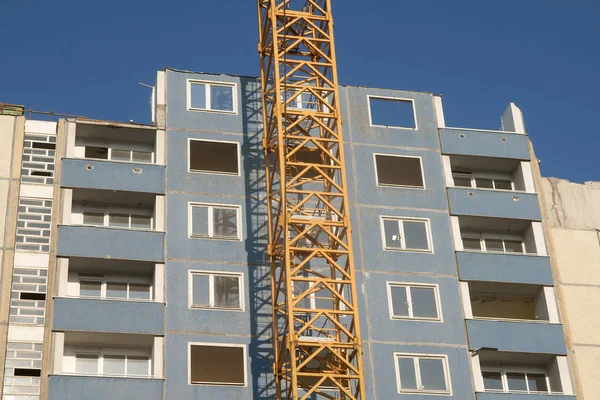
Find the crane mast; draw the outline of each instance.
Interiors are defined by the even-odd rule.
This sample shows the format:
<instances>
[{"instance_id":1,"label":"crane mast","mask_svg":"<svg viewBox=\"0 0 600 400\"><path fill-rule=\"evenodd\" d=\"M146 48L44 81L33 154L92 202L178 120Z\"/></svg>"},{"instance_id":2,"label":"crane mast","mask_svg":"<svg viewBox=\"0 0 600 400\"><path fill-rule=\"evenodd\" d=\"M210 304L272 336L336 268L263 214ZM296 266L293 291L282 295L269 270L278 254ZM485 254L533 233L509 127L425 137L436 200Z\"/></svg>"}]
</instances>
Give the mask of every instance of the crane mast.
<instances>
[{"instance_id":1,"label":"crane mast","mask_svg":"<svg viewBox=\"0 0 600 400\"><path fill-rule=\"evenodd\" d=\"M269 228L269 256L271 269L274 365L277 399L365 399L362 355L346 176L331 8L331 0L258 0L262 92Z\"/></svg>"}]
</instances>

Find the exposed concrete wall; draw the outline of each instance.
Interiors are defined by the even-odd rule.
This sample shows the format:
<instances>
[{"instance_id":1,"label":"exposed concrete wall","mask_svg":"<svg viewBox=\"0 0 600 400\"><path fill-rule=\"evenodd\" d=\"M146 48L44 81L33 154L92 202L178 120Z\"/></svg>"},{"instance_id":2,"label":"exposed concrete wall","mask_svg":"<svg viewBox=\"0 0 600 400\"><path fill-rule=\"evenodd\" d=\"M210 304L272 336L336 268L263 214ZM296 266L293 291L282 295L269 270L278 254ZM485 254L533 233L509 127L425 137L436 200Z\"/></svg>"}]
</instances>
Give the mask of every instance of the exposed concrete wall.
<instances>
[{"instance_id":1,"label":"exposed concrete wall","mask_svg":"<svg viewBox=\"0 0 600 400\"><path fill-rule=\"evenodd\" d=\"M570 354L571 367L577 386L579 399L595 399L600 389L600 373L597 366L600 362L600 337L597 333L600 329L600 319L593 317L600 306L600 182L573 183L566 180L554 178L541 178L541 199L549 242L551 242L553 271L559 295L558 297Z\"/></svg>"}]
</instances>

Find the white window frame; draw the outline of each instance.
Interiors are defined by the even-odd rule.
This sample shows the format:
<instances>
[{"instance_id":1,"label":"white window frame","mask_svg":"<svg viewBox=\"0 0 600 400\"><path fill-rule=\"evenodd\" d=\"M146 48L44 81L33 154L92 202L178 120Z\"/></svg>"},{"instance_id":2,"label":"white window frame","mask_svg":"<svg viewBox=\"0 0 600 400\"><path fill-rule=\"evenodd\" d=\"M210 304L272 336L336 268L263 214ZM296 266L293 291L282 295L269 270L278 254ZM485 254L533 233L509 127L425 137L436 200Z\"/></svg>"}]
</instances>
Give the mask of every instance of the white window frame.
<instances>
[{"instance_id":1,"label":"white window frame","mask_svg":"<svg viewBox=\"0 0 600 400\"><path fill-rule=\"evenodd\" d=\"M77 274L76 287L77 293L76 298L101 300L118 301L143 302L154 302L154 290L153 283L151 278L147 278L131 276L111 275L87 273ZM127 298L121 298L107 297L106 295L108 283L127 283ZM130 284L144 284L149 286L149 300L144 299L129 298ZM88 296L81 296L81 281L86 282L95 282L101 284L101 292L100 297Z\"/></svg>"},{"instance_id":2,"label":"white window frame","mask_svg":"<svg viewBox=\"0 0 600 400\"><path fill-rule=\"evenodd\" d=\"M151 352L142 349L126 348L102 347L73 347L73 372L70 374L81 376L104 376L126 378L152 378L152 359ZM127 369L127 357L147 357L148 361L148 371L147 375L126 375L104 374L104 359L108 356L122 356L126 358L125 362L125 366ZM80 373L76 371L77 359L78 355L91 355L98 356L98 374L93 374Z\"/></svg>"},{"instance_id":3,"label":"white window frame","mask_svg":"<svg viewBox=\"0 0 600 400\"><path fill-rule=\"evenodd\" d=\"M156 162L154 149L150 150L145 146L140 145L136 143L126 142L120 143L108 142L104 142L97 140L87 139L82 143L76 144L75 148L81 148L83 153L80 153L81 157L76 157L82 159L99 161L141 164L155 164ZM108 149L107 159L102 159L85 157L85 152L87 147L100 147ZM150 162L132 161L132 152L143 152L150 153L152 161ZM126 151L130 151L130 161L116 160L112 160L112 150Z\"/></svg>"},{"instance_id":4,"label":"white window frame","mask_svg":"<svg viewBox=\"0 0 600 400\"><path fill-rule=\"evenodd\" d=\"M474 239L479 239L480 241L481 250L464 249L464 251L473 252L479 252L497 254L520 255L524 255L528 254L526 250L525 242L523 237L519 235L488 232L465 232L461 234L461 243L463 238ZM488 251L486 246L485 239L502 240L503 248L504 250L502 252L498 251ZM520 241L522 246L522 253L514 252L507 252L506 247L505 240Z\"/></svg>"},{"instance_id":5,"label":"white window frame","mask_svg":"<svg viewBox=\"0 0 600 400\"><path fill-rule=\"evenodd\" d=\"M452 178L458 177L470 179L471 184L470 188L481 190L488 190L509 192L513 192L518 191L515 187L514 177L510 175L497 174L493 174L480 172L473 172L469 173L463 172L452 172ZM476 185L476 178L488 179L492 179L493 188L481 188ZM511 182L511 190L503 189L498 189L494 186L496 185L495 180L497 179L506 180ZM458 186L454 185L454 187L468 188L464 186Z\"/></svg>"},{"instance_id":6,"label":"white window frame","mask_svg":"<svg viewBox=\"0 0 600 400\"><path fill-rule=\"evenodd\" d=\"M438 284L411 283L403 282L392 282L388 281L386 285L388 300L388 305L390 320L413 320L437 322L443 322L442 308ZM436 304L437 318L414 317L413 312L412 297L411 292L408 288L417 287L430 288L434 289L434 293ZM392 287L404 287L406 290L409 316L403 316L395 315L393 310L392 291Z\"/></svg>"},{"instance_id":7,"label":"white window frame","mask_svg":"<svg viewBox=\"0 0 600 400\"><path fill-rule=\"evenodd\" d=\"M424 172L423 160L421 156L414 156L393 154L377 153L373 153L374 171L375 171L376 185L377 187L394 188L412 189L419 190L426 190L426 184ZM401 185L391 184L380 184L379 181L377 165L377 156L382 156L404 158L414 158L419 159L420 162L421 174L423 185L422 187L418 186Z\"/></svg>"},{"instance_id":8,"label":"white window frame","mask_svg":"<svg viewBox=\"0 0 600 400\"><path fill-rule=\"evenodd\" d=\"M483 388L485 392L494 393L517 393L540 394L557 394L563 392L553 392L551 389L551 384L548 373L544 368L534 367L502 365L502 366L481 366L482 378L484 372L497 372L501 373L501 379L503 390L487 389ZM547 392L539 391L530 391L527 379L527 373L544 375L548 390ZM528 389L525 391L513 390L509 390L507 377L507 373L514 373L525 374L525 381Z\"/></svg>"},{"instance_id":9,"label":"white window frame","mask_svg":"<svg viewBox=\"0 0 600 400\"><path fill-rule=\"evenodd\" d=\"M243 241L242 228L242 215L241 205L229 204L203 203L197 202L188 202L188 237L196 239L221 240L232 241ZM215 208L235 209L237 214L236 222L237 224L237 238L231 238L214 236L214 216L212 211ZM193 222L192 213L193 207L208 207L208 236L193 234L193 228L192 224Z\"/></svg>"},{"instance_id":10,"label":"white window frame","mask_svg":"<svg viewBox=\"0 0 600 400\"><path fill-rule=\"evenodd\" d=\"M154 218L152 210L136 209L132 208L108 207L89 205L81 206L81 224L86 226L101 227L115 229L137 230L146 231L154 230ZM128 221L129 227L119 226L114 226L110 225L110 214L125 214L129 216ZM104 214L103 226L84 223L84 217L86 213L93 213ZM137 216L150 217L150 228L143 228L131 227L131 222L132 216Z\"/></svg>"},{"instance_id":11,"label":"white window frame","mask_svg":"<svg viewBox=\"0 0 600 400\"><path fill-rule=\"evenodd\" d=\"M383 247L384 251L412 252L421 253L434 253L434 249L429 218L423 218L405 217L385 215L380 215L380 230ZM388 248L387 246L384 225L384 220L395 220L399 223L403 221L413 221L424 222L426 227L427 239L429 248L427 250L417 249L406 249L405 241L404 236L404 230L402 226L401 244L402 248Z\"/></svg>"},{"instance_id":12,"label":"white window frame","mask_svg":"<svg viewBox=\"0 0 600 400\"><path fill-rule=\"evenodd\" d=\"M187 109L190 111L196 111L227 114L236 115L238 114L237 83L233 82L214 81L190 79L187 79ZM232 88L232 97L233 111L223 110L216 110L211 108L211 93L210 86L224 86ZM192 100L191 89L193 84L202 84L206 85L205 94L205 103L208 109L196 108L192 107Z\"/></svg>"},{"instance_id":13,"label":"white window frame","mask_svg":"<svg viewBox=\"0 0 600 400\"><path fill-rule=\"evenodd\" d=\"M444 354L422 354L410 353L394 352L394 365L396 376L397 390L399 394L409 393L414 394L429 394L452 395L452 387L448 362L448 356ZM444 370L445 382L447 390L443 391L433 390L426 390L422 389L422 384L420 371L420 367L418 361L420 359L431 359L442 360ZM406 390L401 388L400 370L398 364L398 358L412 358L415 370L415 374L418 388Z\"/></svg>"},{"instance_id":14,"label":"white window frame","mask_svg":"<svg viewBox=\"0 0 600 400\"><path fill-rule=\"evenodd\" d=\"M244 275L243 273L229 272L198 270L189 270L188 275L188 308L201 310L222 311L245 312L245 306ZM215 307L215 294L214 279L216 275L220 276L233 277L237 277L239 282L239 291L240 307L238 308ZM194 275L203 275L209 277L209 306L199 306L193 304L193 279Z\"/></svg>"},{"instance_id":15,"label":"white window frame","mask_svg":"<svg viewBox=\"0 0 600 400\"><path fill-rule=\"evenodd\" d=\"M416 131L419 129L418 124L415 100L410 98L396 97L385 96L375 95L367 95L368 114L369 118L369 123L371 127L375 127L393 129ZM379 125L373 124L372 118L371 105L371 98L377 99L390 100L404 101L411 102L412 104L414 123L415 127L405 127L393 126Z\"/></svg>"},{"instance_id":16,"label":"white window frame","mask_svg":"<svg viewBox=\"0 0 600 400\"><path fill-rule=\"evenodd\" d=\"M187 359L188 369L188 375L187 379L188 385L193 386L197 385L210 386L248 387L248 379L247 356L247 347L245 344L229 343L221 343L199 342L188 342L188 355ZM235 347L243 349L243 357L244 379L244 384L232 383L225 383L203 382L192 382L191 375L191 352L192 346L219 347Z\"/></svg>"},{"instance_id":17,"label":"white window frame","mask_svg":"<svg viewBox=\"0 0 600 400\"><path fill-rule=\"evenodd\" d=\"M240 142L234 141L215 140L192 138L187 138L187 168L189 173L213 174L222 175L237 176L241 176L241 161L240 146ZM191 142L193 141L199 142L220 143L235 144L237 151L237 173L233 173L217 171L209 170L191 170Z\"/></svg>"}]
</instances>

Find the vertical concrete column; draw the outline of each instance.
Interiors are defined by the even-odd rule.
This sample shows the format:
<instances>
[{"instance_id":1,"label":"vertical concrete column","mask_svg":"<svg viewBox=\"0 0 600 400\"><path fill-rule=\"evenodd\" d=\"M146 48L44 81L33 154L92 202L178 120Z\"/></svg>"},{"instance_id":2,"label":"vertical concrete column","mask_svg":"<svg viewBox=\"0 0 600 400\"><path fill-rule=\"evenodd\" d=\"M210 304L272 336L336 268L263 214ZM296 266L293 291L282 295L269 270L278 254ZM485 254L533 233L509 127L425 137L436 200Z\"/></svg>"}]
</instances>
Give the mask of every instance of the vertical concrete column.
<instances>
[{"instance_id":1,"label":"vertical concrete column","mask_svg":"<svg viewBox=\"0 0 600 400\"><path fill-rule=\"evenodd\" d=\"M522 111L513 103L511 101L501 117L502 130L507 132L511 132L524 134L526 133Z\"/></svg>"},{"instance_id":2,"label":"vertical concrete column","mask_svg":"<svg viewBox=\"0 0 600 400\"><path fill-rule=\"evenodd\" d=\"M537 250L537 254L541 256L546 256L548 255L546 247L545 242L544 234L542 224L541 222L532 222L531 227L533 235L535 242L535 246Z\"/></svg>"},{"instance_id":3,"label":"vertical concrete column","mask_svg":"<svg viewBox=\"0 0 600 400\"><path fill-rule=\"evenodd\" d=\"M73 158L76 156L75 152L76 134L76 122L68 120L70 121L66 121L63 133L66 137L66 141L65 158ZM57 158L56 163L60 162L60 159Z\"/></svg>"},{"instance_id":4,"label":"vertical concrete column","mask_svg":"<svg viewBox=\"0 0 600 400\"><path fill-rule=\"evenodd\" d=\"M442 103L442 97L440 96L434 96L433 99L434 102L434 106L438 128L444 128L445 126L445 120L443 108Z\"/></svg>"},{"instance_id":5,"label":"vertical concrete column","mask_svg":"<svg viewBox=\"0 0 600 400\"><path fill-rule=\"evenodd\" d=\"M574 395L573 385L571 380L570 371L567 358L566 356L556 356L556 367L559 375L563 393L565 395Z\"/></svg>"},{"instance_id":6,"label":"vertical concrete column","mask_svg":"<svg viewBox=\"0 0 600 400\"><path fill-rule=\"evenodd\" d=\"M160 130L160 129L156 131L155 146L155 163L158 165L165 165L166 161L166 134L165 130Z\"/></svg>"},{"instance_id":7,"label":"vertical concrete column","mask_svg":"<svg viewBox=\"0 0 600 400\"><path fill-rule=\"evenodd\" d=\"M67 297L68 293L68 285L69 263L69 258L57 258L56 288L56 295L59 297ZM50 295L50 292L47 293Z\"/></svg>"},{"instance_id":8,"label":"vertical concrete column","mask_svg":"<svg viewBox=\"0 0 600 400\"><path fill-rule=\"evenodd\" d=\"M54 345L52 353L52 369L47 373L57 375L62 374L63 370L64 343L65 339L65 332L54 332L52 335L52 340Z\"/></svg>"},{"instance_id":9,"label":"vertical concrete column","mask_svg":"<svg viewBox=\"0 0 600 400\"><path fill-rule=\"evenodd\" d=\"M558 308L556 299L554 287L543 287L543 296L544 296L548 314L548 318L550 323L560 323Z\"/></svg>"},{"instance_id":10,"label":"vertical concrete column","mask_svg":"<svg viewBox=\"0 0 600 400\"><path fill-rule=\"evenodd\" d=\"M159 130L161 129L165 129L166 125L166 71L158 71L157 76L155 92L156 102L156 109L155 114L156 120L156 124Z\"/></svg>"},{"instance_id":11,"label":"vertical concrete column","mask_svg":"<svg viewBox=\"0 0 600 400\"><path fill-rule=\"evenodd\" d=\"M155 264L154 275L154 279L153 284L155 295L154 301L159 302L165 302L165 298L164 294L165 288L165 264Z\"/></svg>"},{"instance_id":12,"label":"vertical concrete column","mask_svg":"<svg viewBox=\"0 0 600 400\"><path fill-rule=\"evenodd\" d=\"M471 354L471 364L474 386L476 392L481 392L485 391L479 356L476 352L475 354Z\"/></svg>"},{"instance_id":13,"label":"vertical concrete column","mask_svg":"<svg viewBox=\"0 0 600 400\"><path fill-rule=\"evenodd\" d=\"M153 348L153 377L157 379L162 379L164 376L164 349L165 337L154 337Z\"/></svg>"},{"instance_id":14,"label":"vertical concrete column","mask_svg":"<svg viewBox=\"0 0 600 400\"><path fill-rule=\"evenodd\" d=\"M451 216L451 227L454 245L455 251L463 251L464 249L462 241L461 234L459 218L456 216Z\"/></svg>"},{"instance_id":15,"label":"vertical concrete column","mask_svg":"<svg viewBox=\"0 0 600 400\"><path fill-rule=\"evenodd\" d=\"M154 211L155 231L165 232L165 195L157 195L155 201Z\"/></svg>"},{"instance_id":16,"label":"vertical concrete column","mask_svg":"<svg viewBox=\"0 0 600 400\"><path fill-rule=\"evenodd\" d=\"M446 155L442 155L442 163L445 180L446 187L452 187L454 186L454 182L452 174L451 164L450 157Z\"/></svg>"},{"instance_id":17,"label":"vertical concrete column","mask_svg":"<svg viewBox=\"0 0 600 400\"><path fill-rule=\"evenodd\" d=\"M72 209L73 189L62 189L62 211L61 216L60 223L64 225L70 225L72 222Z\"/></svg>"},{"instance_id":18,"label":"vertical concrete column","mask_svg":"<svg viewBox=\"0 0 600 400\"><path fill-rule=\"evenodd\" d=\"M463 281L459 282L460 288L460 292L464 311L465 319L473 319L472 307L471 304L469 287L469 283L467 282L461 282Z\"/></svg>"}]
</instances>

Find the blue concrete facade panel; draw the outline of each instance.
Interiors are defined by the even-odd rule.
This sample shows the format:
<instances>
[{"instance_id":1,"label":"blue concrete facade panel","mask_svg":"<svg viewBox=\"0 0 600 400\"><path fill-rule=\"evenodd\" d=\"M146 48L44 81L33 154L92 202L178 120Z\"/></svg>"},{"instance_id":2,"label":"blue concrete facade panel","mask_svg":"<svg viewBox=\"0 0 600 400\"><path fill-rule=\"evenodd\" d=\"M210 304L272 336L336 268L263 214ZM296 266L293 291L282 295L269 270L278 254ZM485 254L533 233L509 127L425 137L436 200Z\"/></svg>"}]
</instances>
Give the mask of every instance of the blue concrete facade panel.
<instances>
[{"instance_id":1,"label":"blue concrete facade panel","mask_svg":"<svg viewBox=\"0 0 600 400\"><path fill-rule=\"evenodd\" d=\"M127 378L107 377L73 376L50 375L48 379L48 400L77 400L93 398L95 400L113 400L117 399L140 400L163 400L163 389L164 381L157 379L145 379Z\"/></svg>"},{"instance_id":2,"label":"blue concrete facade panel","mask_svg":"<svg viewBox=\"0 0 600 400\"><path fill-rule=\"evenodd\" d=\"M433 98L432 94L357 87L341 87L341 91L345 93L341 97L342 110L345 140L354 143L361 143L374 145L399 146L417 148L439 149L438 131L433 103ZM369 101L367 96L378 96L413 100L416 114L417 129L407 129L388 127L371 126L369 114Z\"/></svg>"},{"instance_id":3,"label":"blue concrete facade panel","mask_svg":"<svg viewBox=\"0 0 600 400\"><path fill-rule=\"evenodd\" d=\"M234 264L191 262L169 262L166 269L168 286L181 290L168 290L167 295L167 325L170 331L189 332L212 335L222 334L237 335L254 335L259 334L257 326L269 323L271 319L269 297L270 292L269 269L264 267ZM189 308L190 301L188 291L190 280L190 271L222 272L243 274L243 311L228 311L213 309Z\"/></svg>"},{"instance_id":4,"label":"blue concrete facade panel","mask_svg":"<svg viewBox=\"0 0 600 400\"><path fill-rule=\"evenodd\" d=\"M536 221L541 221L541 216L537 194L505 191L501 191L467 188L448 188L448 199L450 207L450 211L452 215L460 215L520 219Z\"/></svg>"},{"instance_id":5,"label":"blue concrete facade panel","mask_svg":"<svg viewBox=\"0 0 600 400\"><path fill-rule=\"evenodd\" d=\"M398 399L409 399L438 400L444 396L429 394L398 394L397 386L394 353L399 353L427 355L447 355L452 394L449 398L463 400L471 400L475 398L471 381L470 362L466 348L399 344L379 343L373 343L374 375L376 394L374 398L387 400Z\"/></svg>"},{"instance_id":6,"label":"blue concrete facade panel","mask_svg":"<svg viewBox=\"0 0 600 400\"><path fill-rule=\"evenodd\" d=\"M273 392L271 385L271 375L270 346L268 342L268 337L261 338L257 337L231 336L208 336L169 334L166 338L165 363L166 392L168 399L273 399ZM247 377L245 386L202 385L189 383L188 343L242 344L246 346L247 362Z\"/></svg>"},{"instance_id":7,"label":"blue concrete facade panel","mask_svg":"<svg viewBox=\"0 0 600 400\"><path fill-rule=\"evenodd\" d=\"M122 301L64 298L54 298L53 329L59 331L82 331L128 333L160 335L164 335L164 303L148 302Z\"/></svg>"},{"instance_id":8,"label":"blue concrete facade panel","mask_svg":"<svg viewBox=\"0 0 600 400\"><path fill-rule=\"evenodd\" d=\"M450 275L455 275L456 271L453 245L451 241L449 216L445 213L402 209L361 207L359 211L361 225L354 228L355 232L359 231L362 238L362 249L365 262L364 271L373 270L391 272L423 272ZM380 216L399 217L430 218L433 253L402 251L392 251L384 250L381 229L381 221Z\"/></svg>"},{"instance_id":9,"label":"blue concrete facade panel","mask_svg":"<svg viewBox=\"0 0 600 400\"><path fill-rule=\"evenodd\" d=\"M556 394L538 394L532 393L533 394L518 393L485 393L477 392L477 400L576 400L576 396Z\"/></svg>"},{"instance_id":10,"label":"blue concrete facade panel","mask_svg":"<svg viewBox=\"0 0 600 400\"><path fill-rule=\"evenodd\" d=\"M62 159L61 182L61 186L69 188L82 188L150 193L163 194L165 190L165 167L160 165L114 162L94 160L70 159Z\"/></svg>"},{"instance_id":11,"label":"blue concrete facade panel","mask_svg":"<svg viewBox=\"0 0 600 400\"><path fill-rule=\"evenodd\" d=\"M457 252L456 255L461 280L470 281L484 281L549 285L553 285L553 280L551 270L549 257L524 255L494 254L478 252Z\"/></svg>"},{"instance_id":12,"label":"blue concrete facade panel","mask_svg":"<svg viewBox=\"0 0 600 400\"><path fill-rule=\"evenodd\" d=\"M162 262L164 257L164 233L159 232L106 228L99 227L59 225L58 248L57 252L59 256L72 256L96 258L109 258L127 260Z\"/></svg>"},{"instance_id":13,"label":"blue concrete facade panel","mask_svg":"<svg viewBox=\"0 0 600 400\"><path fill-rule=\"evenodd\" d=\"M482 347L498 348L498 351L513 352L540 353L562 355L566 354L566 348L561 324L536 323L532 322L495 321L489 320L467 320L467 327L469 336L470 348L475 349Z\"/></svg>"},{"instance_id":14,"label":"blue concrete facade panel","mask_svg":"<svg viewBox=\"0 0 600 400\"><path fill-rule=\"evenodd\" d=\"M530 160L527 135L508 132L483 131L440 128L440 134L442 153L447 154L477 156L515 159L522 160Z\"/></svg>"},{"instance_id":15,"label":"blue concrete facade panel","mask_svg":"<svg viewBox=\"0 0 600 400\"><path fill-rule=\"evenodd\" d=\"M371 327L371 339L375 341L396 342L405 342L440 343L460 345L466 345L467 340L464 328L463 313L459 294L458 281L454 278L447 278L423 276L395 274L369 273L366 282L366 291L369 314L369 323ZM431 321L400 319L391 319L387 287L389 283L427 284L438 285L439 299L439 312L442 321Z\"/></svg>"},{"instance_id":16,"label":"blue concrete facade panel","mask_svg":"<svg viewBox=\"0 0 600 400\"><path fill-rule=\"evenodd\" d=\"M363 146L354 144L350 148L350 153L356 167L352 178L356 180L353 186L361 189L357 191L359 203L364 204L401 207L436 209L447 210L447 202L444 187L442 167L440 154L432 151L417 151L384 147ZM421 157L424 176L425 189L387 186L378 186L376 177L375 154L399 156ZM348 168L348 172L353 170Z\"/></svg>"}]
</instances>

